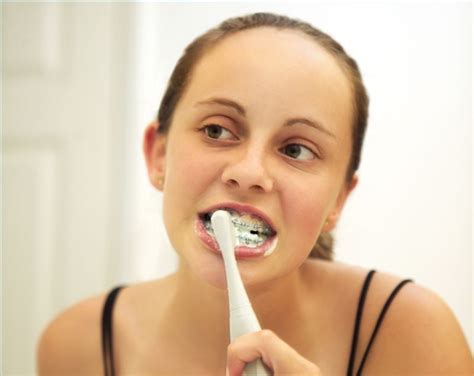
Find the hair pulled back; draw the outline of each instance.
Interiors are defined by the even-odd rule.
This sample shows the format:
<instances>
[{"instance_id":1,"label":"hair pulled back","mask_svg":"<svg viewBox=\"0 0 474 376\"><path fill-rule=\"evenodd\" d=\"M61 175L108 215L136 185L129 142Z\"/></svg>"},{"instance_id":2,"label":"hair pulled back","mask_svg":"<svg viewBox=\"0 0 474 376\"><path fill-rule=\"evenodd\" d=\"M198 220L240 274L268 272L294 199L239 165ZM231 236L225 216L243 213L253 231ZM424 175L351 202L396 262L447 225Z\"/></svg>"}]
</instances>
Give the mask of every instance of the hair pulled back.
<instances>
[{"instance_id":1,"label":"hair pulled back","mask_svg":"<svg viewBox=\"0 0 474 376\"><path fill-rule=\"evenodd\" d=\"M356 61L348 55L340 44L327 34L315 28L308 23L281 15L270 13L255 13L226 20L197 38L187 46L183 54L177 63L173 71L158 111L159 133L166 134L171 125L175 109L191 79L193 69L202 56L210 49L225 38L240 31L261 27L269 27L299 31L309 36L332 55L345 73L351 85L352 93L352 147L350 160L346 170L345 183L349 184L360 163L362 147L367 124L369 99ZM331 233L325 231L319 237L309 256L327 260L333 260L334 254L333 250L334 239Z\"/></svg>"}]
</instances>

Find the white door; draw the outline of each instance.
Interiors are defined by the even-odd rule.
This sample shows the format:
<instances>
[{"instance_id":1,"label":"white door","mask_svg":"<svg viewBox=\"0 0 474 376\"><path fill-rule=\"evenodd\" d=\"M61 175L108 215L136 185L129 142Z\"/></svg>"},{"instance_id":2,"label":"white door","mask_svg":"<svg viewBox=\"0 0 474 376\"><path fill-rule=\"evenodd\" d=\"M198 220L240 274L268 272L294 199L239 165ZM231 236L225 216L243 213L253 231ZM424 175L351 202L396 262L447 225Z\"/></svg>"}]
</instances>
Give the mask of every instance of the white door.
<instances>
[{"instance_id":1,"label":"white door","mask_svg":"<svg viewBox=\"0 0 474 376\"><path fill-rule=\"evenodd\" d=\"M3 369L6 375L30 375L35 373L35 349L39 333L55 314L83 297L103 291L115 279L116 269L114 254L119 226L122 170L121 146L124 142L124 63L126 59L129 12L126 5L114 7L110 4L36 3L8 3L3 5L3 224L3 348Z\"/></svg>"}]
</instances>

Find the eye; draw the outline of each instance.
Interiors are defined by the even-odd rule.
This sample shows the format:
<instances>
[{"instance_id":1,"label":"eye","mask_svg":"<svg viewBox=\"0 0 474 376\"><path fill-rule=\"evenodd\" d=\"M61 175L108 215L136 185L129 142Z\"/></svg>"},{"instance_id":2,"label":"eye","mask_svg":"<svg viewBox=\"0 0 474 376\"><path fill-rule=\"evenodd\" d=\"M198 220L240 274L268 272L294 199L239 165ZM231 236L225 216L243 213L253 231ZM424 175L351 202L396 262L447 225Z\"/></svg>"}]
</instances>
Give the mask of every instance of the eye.
<instances>
[{"instance_id":1,"label":"eye","mask_svg":"<svg viewBox=\"0 0 474 376\"><path fill-rule=\"evenodd\" d=\"M215 124L205 125L201 130L210 138L214 139L218 139L220 138L218 137L224 133L230 134L228 135L233 136L232 133L225 128ZM230 139L228 138L223 138L226 139Z\"/></svg>"},{"instance_id":2,"label":"eye","mask_svg":"<svg viewBox=\"0 0 474 376\"><path fill-rule=\"evenodd\" d=\"M294 159L300 160L314 160L312 159L318 158L318 156L308 148L300 144L289 144L284 147L280 150L283 150L285 154L289 156ZM302 159L298 159L298 156L303 156L303 158Z\"/></svg>"}]
</instances>

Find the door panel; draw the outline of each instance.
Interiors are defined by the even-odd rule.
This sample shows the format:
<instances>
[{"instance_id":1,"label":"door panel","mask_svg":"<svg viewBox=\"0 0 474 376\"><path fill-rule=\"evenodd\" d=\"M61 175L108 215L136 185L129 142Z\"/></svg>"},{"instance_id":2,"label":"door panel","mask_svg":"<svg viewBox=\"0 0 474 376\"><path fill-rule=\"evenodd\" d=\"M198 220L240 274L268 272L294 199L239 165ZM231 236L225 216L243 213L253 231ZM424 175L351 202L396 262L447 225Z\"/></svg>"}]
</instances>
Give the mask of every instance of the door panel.
<instances>
[{"instance_id":1,"label":"door panel","mask_svg":"<svg viewBox=\"0 0 474 376\"><path fill-rule=\"evenodd\" d=\"M120 190L114 189L120 167L116 156L120 151L124 123L117 122L117 113L110 109L122 108L124 93L112 90L122 85L116 63L127 54L123 26L119 18L127 19L127 7L113 7L108 4L46 3L11 3L3 5L4 80L3 85L3 189L4 279L4 311L2 323L4 334L4 369L6 375L34 375L36 344L42 329L57 314L71 304L107 288L114 279L113 240L117 230L120 196Z\"/></svg>"}]
</instances>

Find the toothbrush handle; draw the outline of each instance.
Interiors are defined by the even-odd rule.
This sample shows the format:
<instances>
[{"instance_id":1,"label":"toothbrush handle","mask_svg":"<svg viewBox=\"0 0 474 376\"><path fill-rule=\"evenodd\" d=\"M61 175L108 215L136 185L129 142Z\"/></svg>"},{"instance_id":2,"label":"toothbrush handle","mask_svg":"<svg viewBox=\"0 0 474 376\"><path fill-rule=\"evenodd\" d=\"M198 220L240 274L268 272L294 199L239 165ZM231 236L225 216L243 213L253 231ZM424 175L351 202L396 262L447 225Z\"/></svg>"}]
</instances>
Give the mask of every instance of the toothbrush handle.
<instances>
[{"instance_id":1,"label":"toothbrush handle","mask_svg":"<svg viewBox=\"0 0 474 376\"><path fill-rule=\"evenodd\" d=\"M269 368L266 368L261 359L258 359L248 364L247 364L244 370L244 375L247 376L270 376L273 374L267 369Z\"/></svg>"},{"instance_id":2,"label":"toothbrush handle","mask_svg":"<svg viewBox=\"0 0 474 376\"><path fill-rule=\"evenodd\" d=\"M238 337L245 334L256 332L261 330L261 327L255 314L250 304L243 306L231 309L229 321L230 321L230 338L232 342Z\"/></svg>"},{"instance_id":3,"label":"toothbrush handle","mask_svg":"<svg viewBox=\"0 0 474 376\"><path fill-rule=\"evenodd\" d=\"M230 321L231 341L244 334L260 331L261 328L257 318L250 304L248 305L239 307L231 310ZM244 371L244 376L271 376L272 374L265 366L261 359L256 360L247 364Z\"/></svg>"}]
</instances>

